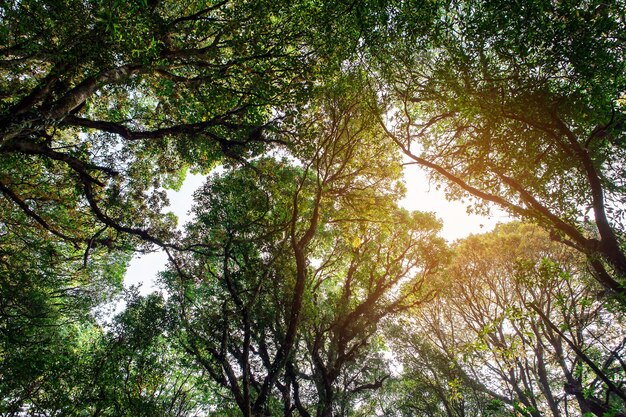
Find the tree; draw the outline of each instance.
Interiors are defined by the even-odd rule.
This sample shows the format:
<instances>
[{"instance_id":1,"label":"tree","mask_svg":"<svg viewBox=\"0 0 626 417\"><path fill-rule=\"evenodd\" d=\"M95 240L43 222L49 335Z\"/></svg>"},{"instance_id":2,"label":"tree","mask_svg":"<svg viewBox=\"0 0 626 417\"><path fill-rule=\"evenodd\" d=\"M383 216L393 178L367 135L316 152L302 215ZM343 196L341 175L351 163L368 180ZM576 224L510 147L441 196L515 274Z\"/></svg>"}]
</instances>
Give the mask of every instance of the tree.
<instances>
[{"instance_id":1,"label":"tree","mask_svg":"<svg viewBox=\"0 0 626 417\"><path fill-rule=\"evenodd\" d=\"M3 174L0 192L37 227L43 227L58 238L85 246L106 245L120 233L138 237L144 242L165 245L171 238L171 223L158 214L165 201L159 187L174 185L188 166L205 171L224 156L239 159L255 155L273 141L263 130L271 120L272 110L292 101L297 91L306 91L304 80L310 75L310 58L315 55L315 33L293 23L303 10L257 2L230 4L226 2L203 3L149 2L143 1L103 3L15 1L2 4L2 106L0 110L1 151ZM70 210L73 220L107 229L99 234L79 230L51 207L57 203ZM57 196L51 203L46 197Z\"/></svg>"},{"instance_id":2,"label":"tree","mask_svg":"<svg viewBox=\"0 0 626 417\"><path fill-rule=\"evenodd\" d=\"M396 207L399 167L392 162L393 154L386 154L383 132L361 104L351 85L338 80L332 89L322 89L320 103L301 110L293 128L286 124L282 129L304 145L294 148L295 163L288 160L260 159L249 167L213 176L196 196L197 221L188 227L186 245L196 248L173 260L170 270L165 276L181 321L181 338L187 350L217 383L229 391L232 401L243 415L286 414L329 416L343 406L346 412L357 393L381 387L384 369L359 367L367 361L374 364L380 352L366 349L380 320L423 302L429 297L424 282L437 268L444 241L435 237L438 227L431 215L406 213Z\"/></svg>"},{"instance_id":3,"label":"tree","mask_svg":"<svg viewBox=\"0 0 626 417\"><path fill-rule=\"evenodd\" d=\"M201 371L192 365L179 345L172 342L172 318L167 311L165 302L161 295L154 293L144 297L139 296L131 289L125 296L125 309L113 319L111 326L97 337L92 337L81 361L83 380L79 382L71 408L66 408L68 414L88 413L95 416L202 416L209 412L213 398L206 396L207 387L201 377Z\"/></svg>"},{"instance_id":4,"label":"tree","mask_svg":"<svg viewBox=\"0 0 626 417\"><path fill-rule=\"evenodd\" d=\"M553 232L553 236L587 255L600 283L614 293L624 295L623 278L626 274L626 257L624 253L624 196L623 171L625 119L623 95L626 87L623 1L552 2L542 0L521 3L448 1L438 4L439 17L428 35L422 36L421 21L412 14L398 14L391 27L396 36L377 71L389 99L386 110L391 119L387 131L409 159L429 170L435 180L445 184L452 198L472 197L478 202L473 206L480 211L488 203L499 205L515 216L535 221Z\"/></svg>"},{"instance_id":5,"label":"tree","mask_svg":"<svg viewBox=\"0 0 626 417\"><path fill-rule=\"evenodd\" d=\"M615 311L608 305L596 300L598 288L590 284L584 264L577 253L559 243L550 243L547 234L535 226L514 223L500 226L492 233L468 237L457 245L449 273L454 280L438 300L425 308L414 318L416 333L407 335L406 331L398 338L409 380L425 381L437 394L433 415L478 415L479 411L485 412L499 404L501 409L516 410L523 415L560 417L569 413L596 415L623 415L626 395L623 388L625 370L620 360L625 335L620 310ZM424 360L429 357L440 358L425 365Z\"/></svg>"},{"instance_id":6,"label":"tree","mask_svg":"<svg viewBox=\"0 0 626 417\"><path fill-rule=\"evenodd\" d=\"M330 241L330 253L326 253L312 277L312 297L310 310L302 325L303 341L306 347L305 357L293 364L295 377L301 378L298 382L300 395L308 395L316 406L315 416L349 415L364 392L380 388L390 375L381 353L386 344L379 331L381 324L405 311L415 308L429 301L435 291L432 281L442 264L446 246L436 235L439 226L431 214L409 213L388 207L385 214L379 212L370 214L370 219L345 225ZM316 389L311 393L312 383ZM301 415L309 415L301 410Z\"/></svg>"},{"instance_id":7,"label":"tree","mask_svg":"<svg viewBox=\"0 0 626 417\"><path fill-rule=\"evenodd\" d=\"M71 244L51 240L45 230L32 228L24 224L24 214L7 208L4 200L0 205L6 222L1 225L0 248L0 358L0 413L13 416L21 409L27 409L33 412L61 408L64 401L72 397L72 388L81 370L77 364L81 363L90 339L97 334L97 325L92 313L93 307L109 301L120 290L128 256L123 253L97 250L91 253L90 261L86 264L85 253Z\"/></svg>"}]
</instances>

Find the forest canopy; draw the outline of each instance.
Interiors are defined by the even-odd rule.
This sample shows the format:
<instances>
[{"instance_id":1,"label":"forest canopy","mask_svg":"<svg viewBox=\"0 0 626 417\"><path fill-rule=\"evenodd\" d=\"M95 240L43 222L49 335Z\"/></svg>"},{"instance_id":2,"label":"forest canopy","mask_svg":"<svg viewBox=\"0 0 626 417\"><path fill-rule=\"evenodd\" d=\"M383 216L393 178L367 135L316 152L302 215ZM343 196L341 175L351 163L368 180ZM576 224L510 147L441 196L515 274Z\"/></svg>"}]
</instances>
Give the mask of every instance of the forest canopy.
<instances>
[{"instance_id":1,"label":"forest canopy","mask_svg":"<svg viewBox=\"0 0 626 417\"><path fill-rule=\"evenodd\" d=\"M626 416L626 190L626 2L586 0L467 1L463 0L315 1L215 0L181 2L169 0L9 0L0 3L0 415L7 416L511 416ZM485 233L447 243L438 214L406 210L399 204L413 178L403 178L403 166L417 164L450 199L465 201L468 211L487 215L496 207L516 219ZM144 295L122 283L131 257L164 250L169 262L159 276L159 291ZM193 219L182 226L167 212L167 190L179 189L190 171L206 177L188 205ZM122 306L108 317L101 312L115 305Z\"/></svg>"}]
</instances>

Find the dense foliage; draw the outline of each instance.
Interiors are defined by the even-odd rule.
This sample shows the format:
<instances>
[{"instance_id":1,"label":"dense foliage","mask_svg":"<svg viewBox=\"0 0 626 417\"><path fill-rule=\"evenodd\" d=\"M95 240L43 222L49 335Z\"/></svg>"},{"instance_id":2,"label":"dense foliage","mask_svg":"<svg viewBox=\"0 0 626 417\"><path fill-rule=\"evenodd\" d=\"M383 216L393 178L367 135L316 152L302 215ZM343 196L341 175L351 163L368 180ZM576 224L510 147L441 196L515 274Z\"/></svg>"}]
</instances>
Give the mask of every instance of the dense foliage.
<instances>
[{"instance_id":1,"label":"dense foliage","mask_svg":"<svg viewBox=\"0 0 626 417\"><path fill-rule=\"evenodd\" d=\"M378 65L386 97L381 104L391 119L389 134L412 161L429 169L435 179L446 183L451 197L471 196L481 202L494 203L516 215L536 222L551 230L554 236L587 255L597 278L605 287L624 296L623 278L626 274L626 257L624 253L624 156L626 69L624 29L626 4L622 2L571 1L477 2L450 1L442 5L436 31L425 36L410 36L414 25L421 25L408 14L397 16L408 36L389 46L389 54L383 56Z\"/></svg>"},{"instance_id":2,"label":"dense foliage","mask_svg":"<svg viewBox=\"0 0 626 417\"><path fill-rule=\"evenodd\" d=\"M11 0L0 2L0 415L73 416L554 416L626 416L626 243L625 239L626 75L626 2L586 0L465 1L461 0L318 1L214 0L181 2L170 0ZM450 244L441 237L437 213L410 212L399 206L405 190L403 162L421 165L451 198L466 201L468 210L486 214L497 205L519 220ZM161 292L145 295L122 284L133 254L164 250L169 261L159 278ZM207 177L189 205L194 216L184 227L168 212L166 189L179 189L189 170Z\"/></svg>"},{"instance_id":3,"label":"dense foliage","mask_svg":"<svg viewBox=\"0 0 626 417\"><path fill-rule=\"evenodd\" d=\"M402 323L402 329L394 327L390 330L406 365L400 408L411 410L424 410L440 401L452 415L507 415L514 409L522 415L535 417L547 415L624 415L624 400L626 393L621 385L626 371L622 359L626 334L624 327L614 324L623 322L623 312L597 301L598 285L594 284L581 256L560 244L551 242L545 232L532 225L508 223L487 234L471 236L455 245L455 255L448 270L455 278L436 300ZM421 399L417 401L406 401L409 394Z\"/></svg>"}]
</instances>

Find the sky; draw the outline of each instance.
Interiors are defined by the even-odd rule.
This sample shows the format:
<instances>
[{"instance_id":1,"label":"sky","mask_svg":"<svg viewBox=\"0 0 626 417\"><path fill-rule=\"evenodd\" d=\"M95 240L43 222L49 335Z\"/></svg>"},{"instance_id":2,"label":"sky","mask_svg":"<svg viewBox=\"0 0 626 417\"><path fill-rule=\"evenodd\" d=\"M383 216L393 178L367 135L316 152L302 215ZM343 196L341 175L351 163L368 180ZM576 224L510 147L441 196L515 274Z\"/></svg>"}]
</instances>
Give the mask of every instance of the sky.
<instances>
[{"instance_id":1,"label":"sky","mask_svg":"<svg viewBox=\"0 0 626 417\"><path fill-rule=\"evenodd\" d=\"M131 261L125 275L124 284L127 287L131 285L137 285L141 284L140 293L147 294L156 290L155 281L158 273L164 269L167 261L167 256L164 252L159 250L142 256L136 255ZM188 173L182 186L179 191L166 190L171 204L164 211L172 211L178 218L178 227L182 230L182 226L192 218L190 212L193 202L193 194L203 183L205 179L205 175Z\"/></svg>"},{"instance_id":2,"label":"sky","mask_svg":"<svg viewBox=\"0 0 626 417\"><path fill-rule=\"evenodd\" d=\"M446 200L443 190L437 190L433 185L429 184L426 173L414 165L406 165L404 172L404 176L407 188L407 195L400 202L401 206L409 210L417 210L433 212L443 221L443 227L441 235L449 242L462 238L474 233L482 233L492 230L497 223L507 222L511 219L502 211L494 210L490 217L471 215L467 213L465 204L455 201L451 202ZM159 271L165 268L167 258L164 252L159 251L133 258L126 273L124 283L126 287L141 284L140 293L147 294L156 290L155 280ZM197 174L188 174L181 188L178 192L167 189L170 205L165 211L170 211L177 215L179 228L191 219L190 210L193 203L193 192L203 184L205 176Z\"/></svg>"},{"instance_id":3,"label":"sky","mask_svg":"<svg viewBox=\"0 0 626 417\"><path fill-rule=\"evenodd\" d=\"M404 171L404 177L407 189L407 193L404 199L400 201L401 206L409 210L417 210L429 212L434 212L437 217L443 221L443 228L441 234L449 243L472 234L483 233L490 231L499 223L509 222L511 218L504 212L495 208L491 209L492 213L489 217L477 215L471 215L467 213L466 204L456 201L446 201L444 190L437 190L434 184L429 183L426 172L415 165L406 165Z\"/></svg>"}]
</instances>

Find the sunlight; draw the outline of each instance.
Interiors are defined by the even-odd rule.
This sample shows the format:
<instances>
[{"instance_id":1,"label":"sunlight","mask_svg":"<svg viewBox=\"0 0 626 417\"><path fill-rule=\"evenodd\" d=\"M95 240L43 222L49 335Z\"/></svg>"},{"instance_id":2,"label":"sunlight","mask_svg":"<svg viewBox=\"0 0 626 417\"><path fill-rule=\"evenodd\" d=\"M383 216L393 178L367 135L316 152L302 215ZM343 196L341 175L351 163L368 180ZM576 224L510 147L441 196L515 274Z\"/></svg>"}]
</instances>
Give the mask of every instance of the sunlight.
<instances>
[{"instance_id":1,"label":"sunlight","mask_svg":"<svg viewBox=\"0 0 626 417\"><path fill-rule=\"evenodd\" d=\"M466 205L458 201L448 201L443 190L436 189L434 185L430 184L426 172L415 165L406 165L404 171L404 176L407 188L406 196L399 203L404 209L432 212L443 222L442 236L449 242L465 237L471 234L484 233L490 231L499 223L504 223L512 220L508 214L496 208L492 208L492 215L488 217L467 213Z\"/></svg>"}]
</instances>

